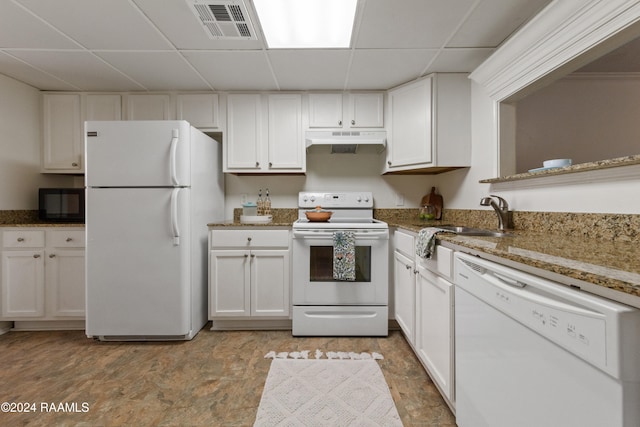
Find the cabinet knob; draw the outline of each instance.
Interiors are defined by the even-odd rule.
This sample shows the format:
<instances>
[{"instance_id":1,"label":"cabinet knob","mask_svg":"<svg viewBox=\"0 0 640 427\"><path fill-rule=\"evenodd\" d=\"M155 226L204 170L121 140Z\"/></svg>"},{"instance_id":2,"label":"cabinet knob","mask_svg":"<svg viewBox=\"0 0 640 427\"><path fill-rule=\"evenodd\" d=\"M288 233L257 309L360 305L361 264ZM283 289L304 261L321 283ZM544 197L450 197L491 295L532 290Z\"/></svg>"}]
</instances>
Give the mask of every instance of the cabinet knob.
<instances>
[{"instance_id":1,"label":"cabinet knob","mask_svg":"<svg viewBox=\"0 0 640 427\"><path fill-rule=\"evenodd\" d=\"M339 126L342 126L342 121L341 119L338 123Z\"/></svg>"},{"instance_id":2,"label":"cabinet knob","mask_svg":"<svg viewBox=\"0 0 640 427\"><path fill-rule=\"evenodd\" d=\"M387 163L390 167L392 163L391 161L387 161Z\"/></svg>"},{"instance_id":3,"label":"cabinet knob","mask_svg":"<svg viewBox=\"0 0 640 427\"><path fill-rule=\"evenodd\" d=\"M352 120L351 123L351 125L355 125L356 121L355 123L355 120Z\"/></svg>"},{"instance_id":4,"label":"cabinet knob","mask_svg":"<svg viewBox=\"0 0 640 427\"><path fill-rule=\"evenodd\" d=\"M40 254L35 254L34 253L33 258L40 258Z\"/></svg>"},{"instance_id":5,"label":"cabinet knob","mask_svg":"<svg viewBox=\"0 0 640 427\"><path fill-rule=\"evenodd\" d=\"M256 162L256 167L259 167L260 163L258 162Z\"/></svg>"},{"instance_id":6,"label":"cabinet knob","mask_svg":"<svg viewBox=\"0 0 640 427\"><path fill-rule=\"evenodd\" d=\"M50 253L49 258L53 258L57 255L54 254L51 254Z\"/></svg>"},{"instance_id":7,"label":"cabinet knob","mask_svg":"<svg viewBox=\"0 0 640 427\"><path fill-rule=\"evenodd\" d=\"M273 164L272 162L269 162L269 166L270 168L274 165Z\"/></svg>"},{"instance_id":8,"label":"cabinet knob","mask_svg":"<svg viewBox=\"0 0 640 427\"><path fill-rule=\"evenodd\" d=\"M248 254L244 254L244 257L247 258L248 256Z\"/></svg>"},{"instance_id":9,"label":"cabinet knob","mask_svg":"<svg viewBox=\"0 0 640 427\"><path fill-rule=\"evenodd\" d=\"M24 240L24 238L22 237L18 237L17 240L19 242L23 242Z\"/></svg>"},{"instance_id":10,"label":"cabinet knob","mask_svg":"<svg viewBox=\"0 0 640 427\"><path fill-rule=\"evenodd\" d=\"M249 242L251 242L252 238L250 237L248 237L247 240Z\"/></svg>"},{"instance_id":11,"label":"cabinet knob","mask_svg":"<svg viewBox=\"0 0 640 427\"><path fill-rule=\"evenodd\" d=\"M253 258L255 257L255 254L252 254L250 255L252 259Z\"/></svg>"},{"instance_id":12,"label":"cabinet knob","mask_svg":"<svg viewBox=\"0 0 640 427\"><path fill-rule=\"evenodd\" d=\"M72 165L73 167L77 167L78 165L78 163L77 162L73 162Z\"/></svg>"},{"instance_id":13,"label":"cabinet knob","mask_svg":"<svg viewBox=\"0 0 640 427\"><path fill-rule=\"evenodd\" d=\"M66 242L71 242L73 239L71 237L67 237L66 240Z\"/></svg>"},{"instance_id":14,"label":"cabinet knob","mask_svg":"<svg viewBox=\"0 0 640 427\"><path fill-rule=\"evenodd\" d=\"M412 268L410 265L406 265L405 267L408 271L409 270Z\"/></svg>"}]
</instances>

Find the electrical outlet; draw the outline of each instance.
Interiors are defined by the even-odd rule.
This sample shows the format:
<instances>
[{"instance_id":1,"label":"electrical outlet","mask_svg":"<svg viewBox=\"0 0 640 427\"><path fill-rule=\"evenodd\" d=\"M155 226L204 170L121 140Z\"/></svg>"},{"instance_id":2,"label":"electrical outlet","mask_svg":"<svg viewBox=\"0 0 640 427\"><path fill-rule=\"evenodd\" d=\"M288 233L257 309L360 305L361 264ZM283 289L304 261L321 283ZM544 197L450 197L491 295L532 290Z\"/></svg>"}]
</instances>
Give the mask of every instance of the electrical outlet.
<instances>
[{"instance_id":1,"label":"electrical outlet","mask_svg":"<svg viewBox=\"0 0 640 427\"><path fill-rule=\"evenodd\" d=\"M241 195L241 204L243 204L243 205L247 203L248 198L248 194L244 193L242 194Z\"/></svg>"},{"instance_id":2,"label":"electrical outlet","mask_svg":"<svg viewBox=\"0 0 640 427\"><path fill-rule=\"evenodd\" d=\"M402 194L398 193L396 193L396 206L404 206L404 198Z\"/></svg>"}]
</instances>

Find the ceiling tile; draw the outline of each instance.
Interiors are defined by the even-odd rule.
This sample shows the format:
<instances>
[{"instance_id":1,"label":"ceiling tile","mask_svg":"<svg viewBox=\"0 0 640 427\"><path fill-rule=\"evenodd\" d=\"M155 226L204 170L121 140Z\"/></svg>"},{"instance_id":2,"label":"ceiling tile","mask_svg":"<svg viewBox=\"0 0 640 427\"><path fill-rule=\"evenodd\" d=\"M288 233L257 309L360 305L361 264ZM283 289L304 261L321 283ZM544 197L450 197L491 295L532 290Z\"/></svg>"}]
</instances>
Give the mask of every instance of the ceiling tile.
<instances>
[{"instance_id":1,"label":"ceiling tile","mask_svg":"<svg viewBox=\"0 0 640 427\"><path fill-rule=\"evenodd\" d=\"M426 71L427 73L438 72L463 72L467 73L472 71L491 55L494 51L494 49L485 48L487 49L446 49L440 52L436 58Z\"/></svg>"},{"instance_id":2,"label":"ceiling tile","mask_svg":"<svg viewBox=\"0 0 640 427\"><path fill-rule=\"evenodd\" d=\"M178 52L162 52L155 51L151 52L96 52L97 55L122 72L149 90L211 90L210 86L193 70Z\"/></svg>"},{"instance_id":3,"label":"ceiling tile","mask_svg":"<svg viewBox=\"0 0 640 427\"><path fill-rule=\"evenodd\" d=\"M308 89L331 90L340 90L344 88L351 50L269 50L268 54L277 80L282 90L304 90Z\"/></svg>"},{"instance_id":4,"label":"ceiling tile","mask_svg":"<svg viewBox=\"0 0 640 427\"><path fill-rule=\"evenodd\" d=\"M400 1L378 0L367 0L364 9L357 38L354 44L356 48L440 48L452 34L476 0L406 0Z\"/></svg>"},{"instance_id":5,"label":"ceiling tile","mask_svg":"<svg viewBox=\"0 0 640 427\"><path fill-rule=\"evenodd\" d=\"M347 85L347 89L388 89L413 79L419 76L435 55L438 50L416 49L374 49L366 50L362 49L354 52Z\"/></svg>"},{"instance_id":6,"label":"ceiling tile","mask_svg":"<svg viewBox=\"0 0 640 427\"><path fill-rule=\"evenodd\" d=\"M136 90L144 89L113 69L91 53L83 51L12 51L12 54L30 64L66 82L71 83L83 91L103 91Z\"/></svg>"},{"instance_id":7,"label":"ceiling tile","mask_svg":"<svg viewBox=\"0 0 640 427\"><path fill-rule=\"evenodd\" d=\"M182 54L210 84L216 90L277 90L276 84L271 73L265 53L261 51L202 51L186 51Z\"/></svg>"},{"instance_id":8,"label":"ceiling tile","mask_svg":"<svg viewBox=\"0 0 640 427\"><path fill-rule=\"evenodd\" d=\"M532 16L548 4L552 0L483 0L473 11L453 38L447 43L447 47L496 47Z\"/></svg>"},{"instance_id":9,"label":"ceiling tile","mask_svg":"<svg viewBox=\"0 0 640 427\"><path fill-rule=\"evenodd\" d=\"M81 47L68 38L44 23L23 8L9 1L0 1L0 47L18 48L63 49L80 49Z\"/></svg>"},{"instance_id":10,"label":"ceiling tile","mask_svg":"<svg viewBox=\"0 0 640 427\"><path fill-rule=\"evenodd\" d=\"M69 91L81 89L60 80L44 72L34 68L15 58L0 51L0 74L3 74L42 90L52 90Z\"/></svg>"},{"instance_id":11,"label":"ceiling tile","mask_svg":"<svg viewBox=\"0 0 640 427\"><path fill-rule=\"evenodd\" d=\"M171 42L177 49L196 50L230 50L260 49L264 46L260 40L211 40L202 27L198 19L190 9L185 0L171 1L145 0L134 0L135 3ZM251 16L255 28L256 20Z\"/></svg>"},{"instance_id":12,"label":"ceiling tile","mask_svg":"<svg viewBox=\"0 0 640 427\"><path fill-rule=\"evenodd\" d=\"M57 0L53 1L31 0L19 0L19 2L88 49L116 49L120 50L167 49L172 47L135 6L128 0L111 0L107 1L91 0Z\"/></svg>"}]
</instances>

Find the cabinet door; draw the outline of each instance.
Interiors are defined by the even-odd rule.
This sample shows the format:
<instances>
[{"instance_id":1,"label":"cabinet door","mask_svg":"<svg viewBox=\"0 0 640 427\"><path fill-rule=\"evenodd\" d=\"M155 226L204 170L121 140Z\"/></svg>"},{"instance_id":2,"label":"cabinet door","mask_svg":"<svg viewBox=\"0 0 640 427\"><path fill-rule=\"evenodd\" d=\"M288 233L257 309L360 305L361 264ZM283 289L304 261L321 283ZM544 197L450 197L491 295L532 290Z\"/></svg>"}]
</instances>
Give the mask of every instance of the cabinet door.
<instances>
[{"instance_id":1,"label":"cabinet door","mask_svg":"<svg viewBox=\"0 0 640 427\"><path fill-rule=\"evenodd\" d=\"M426 78L415 83L390 91L388 97L390 106L389 110L391 114L387 164L390 169L397 167L428 164L432 162L432 107L431 101L432 95L431 78Z\"/></svg>"},{"instance_id":2,"label":"cabinet door","mask_svg":"<svg viewBox=\"0 0 640 427\"><path fill-rule=\"evenodd\" d=\"M352 128L380 128L384 126L384 98L382 93L351 93L349 96L349 121L348 125Z\"/></svg>"},{"instance_id":3,"label":"cabinet door","mask_svg":"<svg viewBox=\"0 0 640 427\"><path fill-rule=\"evenodd\" d=\"M219 126L219 103L218 94L177 94L177 119L187 121L195 127L202 129L217 129Z\"/></svg>"},{"instance_id":4,"label":"cabinet door","mask_svg":"<svg viewBox=\"0 0 640 427\"><path fill-rule=\"evenodd\" d=\"M47 300L49 304L49 314L54 317L84 317L85 313L85 254L84 250L58 250L47 251L46 256L45 273L47 288Z\"/></svg>"},{"instance_id":5,"label":"cabinet door","mask_svg":"<svg viewBox=\"0 0 640 427\"><path fill-rule=\"evenodd\" d=\"M308 95L309 105L309 128L341 128L343 125L343 100L342 93L316 93Z\"/></svg>"},{"instance_id":6,"label":"cabinet door","mask_svg":"<svg viewBox=\"0 0 640 427\"><path fill-rule=\"evenodd\" d=\"M250 266L249 251L239 250L210 250L209 271L209 312L210 318L223 317L234 317L249 316L251 312L250 301Z\"/></svg>"},{"instance_id":7,"label":"cabinet door","mask_svg":"<svg viewBox=\"0 0 640 427\"><path fill-rule=\"evenodd\" d=\"M227 137L225 143L225 149L226 171L259 171L263 166L261 162L262 134L262 106L260 94L233 94L228 96L227 103Z\"/></svg>"},{"instance_id":8,"label":"cabinet door","mask_svg":"<svg viewBox=\"0 0 640 427\"><path fill-rule=\"evenodd\" d=\"M305 147L302 132L302 105L301 94L288 94L284 95L268 95L268 114L269 138L268 142L269 170L280 171L292 170L297 171L304 171Z\"/></svg>"},{"instance_id":9,"label":"cabinet door","mask_svg":"<svg viewBox=\"0 0 640 427\"><path fill-rule=\"evenodd\" d=\"M35 318L44 316L45 309L44 298L44 251L40 250L26 251L2 251L2 318Z\"/></svg>"},{"instance_id":10,"label":"cabinet door","mask_svg":"<svg viewBox=\"0 0 640 427\"><path fill-rule=\"evenodd\" d=\"M447 281L435 275L423 267L419 265L417 283L416 326L416 342L415 346L418 356L426 366L432 378L438 385L448 399L453 402L454 357L453 312L453 285Z\"/></svg>"},{"instance_id":11,"label":"cabinet door","mask_svg":"<svg viewBox=\"0 0 640 427\"><path fill-rule=\"evenodd\" d=\"M43 135L42 168L43 172L56 172L61 173L68 172L77 173L82 172L83 164L83 144L81 114L81 98L79 94L43 94Z\"/></svg>"},{"instance_id":12,"label":"cabinet door","mask_svg":"<svg viewBox=\"0 0 640 427\"><path fill-rule=\"evenodd\" d=\"M415 286L414 261L396 251L394 253L394 293L395 319L398 323L411 344L415 343L415 334L414 330L415 318Z\"/></svg>"},{"instance_id":13,"label":"cabinet door","mask_svg":"<svg viewBox=\"0 0 640 427\"><path fill-rule=\"evenodd\" d=\"M84 117L86 121L106 121L121 120L122 116L121 112L122 104L121 96L116 94L90 94L85 97Z\"/></svg>"},{"instance_id":14,"label":"cabinet door","mask_svg":"<svg viewBox=\"0 0 640 427\"><path fill-rule=\"evenodd\" d=\"M289 295L290 281L290 271L289 250L253 250L250 255L251 261L251 316L289 316L290 310L290 299Z\"/></svg>"},{"instance_id":15,"label":"cabinet door","mask_svg":"<svg viewBox=\"0 0 640 427\"><path fill-rule=\"evenodd\" d=\"M127 96L127 103L126 120L171 120L171 111L170 106L171 100L169 94L132 94Z\"/></svg>"}]
</instances>

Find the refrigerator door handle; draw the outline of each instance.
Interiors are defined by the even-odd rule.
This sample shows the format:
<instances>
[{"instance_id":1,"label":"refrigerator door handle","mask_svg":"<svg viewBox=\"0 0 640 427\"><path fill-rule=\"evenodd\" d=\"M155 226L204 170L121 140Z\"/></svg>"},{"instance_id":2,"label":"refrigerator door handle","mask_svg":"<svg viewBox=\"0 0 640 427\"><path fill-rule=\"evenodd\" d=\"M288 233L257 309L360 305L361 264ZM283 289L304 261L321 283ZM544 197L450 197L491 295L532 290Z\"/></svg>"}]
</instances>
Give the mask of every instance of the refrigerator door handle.
<instances>
[{"instance_id":1,"label":"refrigerator door handle","mask_svg":"<svg viewBox=\"0 0 640 427\"><path fill-rule=\"evenodd\" d=\"M174 186L178 186L179 184L177 176L176 165L176 160L177 146L179 138L179 129L173 129L172 134L172 138L170 148L170 175L172 182Z\"/></svg>"},{"instance_id":2,"label":"refrigerator door handle","mask_svg":"<svg viewBox=\"0 0 640 427\"><path fill-rule=\"evenodd\" d=\"M178 224L178 194L181 188L176 188L172 190L171 199L171 223L173 239L173 246L180 246L180 232Z\"/></svg>"}]
</instances>

